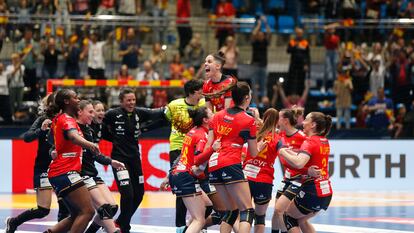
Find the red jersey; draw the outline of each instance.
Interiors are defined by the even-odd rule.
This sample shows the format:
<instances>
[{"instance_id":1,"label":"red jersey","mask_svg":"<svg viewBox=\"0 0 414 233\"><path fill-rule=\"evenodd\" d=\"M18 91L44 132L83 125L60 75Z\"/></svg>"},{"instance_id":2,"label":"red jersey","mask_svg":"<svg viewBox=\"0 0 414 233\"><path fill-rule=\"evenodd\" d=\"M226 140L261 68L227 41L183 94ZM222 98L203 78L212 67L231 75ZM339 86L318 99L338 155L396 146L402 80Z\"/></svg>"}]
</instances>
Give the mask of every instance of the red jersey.
<instances>
[{"instance_id":1,"label":"red jersey","mask_svg":"<svg viewBox=\"0 0 414 233\"><path fill-rule=\"evenodd\" d=\"M214 82L210 79L206 81L205 82L203 86L203 94L205 95L217 93L222 91L223 89L228 88L229 85L234 85L236 82L235 78L234 78L230 76L222 75L221 79L218 83ZM206 96L205 100L207 101L205 102L210 102L213 107L213 112L218 112L224 109L225 107L225 99L228 98L232 98L231 95L231 89L228 89L225 93L217 96Z\"/></svg>"},{"instance_id":2,"label":"red jersey","mask_svg":"<svg viewBox=\"0 0 414 233\"><path fill-rule=\"evenodd\" d=\"M76 130L78 134L83 136L82 132L77 123L75 119L64 113L56 116L53 120L51 127L54 139L55 148L57 153L57 157L53 160L49 166L48 176L53 177L61 175L66 173L70 171L76 171L80 172L81 166L82 147L74 144L67 138L67 133L72 130Z\"/></svg>"},{"instance_id":3,"label":"red jersey","mask_svg":"<svg viewBox=\"0 0 414 233\"><path fill-rule=\"evenodd\" d=\"M329 178L328 167L329 163L328 163L330 151L330 146L328 141L325 137L315 135L308 138L301 146L300 151L302 153L309 154L310 158L305 167L307 172L308 167L316 165L321 171L321 178L316 179L314 178L310 178L305 181L313 181L316 187L317 193L318 191L318 196L328 196L332 194L332 190L330 185ZM308 174L306 172L304 175Z\"/></svg>"},{"instance_id":4,"label":"red jersey","mask_svg":"<svg viewBox=\"0 0 414 233\"><path fill-rule=\"evenodd\" d=\"M189 131L186 135L183 140L183 147L181 151L181 156L179 161L175 168L173 169L173 173L184 172L188 172L194 176L192 172L191 168L194 164L194 158L198 153L203 152L205 145L207 141L207 137L208 129L204 127L195 127ZM200 175L203 177L197 176L197 178L205 178L204 175Z\"/></svg>"},{"instance_id":5,"label":"red jersey","mask_svg":"<svg viewBox=\"0 0 414 233\"><path fill-rule=\"evenodd\" d=\"M294 148L292 149L294 150L299 150L302 144L306 139L306 136L304 132L298 129L295 133L289 136L284 131L280 133L280 135L282 139L283 145ZM293 179L297 178L301 175L301 171L291 167L282 157L279 157L280 161L285 169L284 178L285 179Z\"/></svg>"},{"instance_id":6,"label":"red jersey","mask_svg":"<svg viewBox=\"0 0 414 233\"><path fill-rule=\"evenodd\" d=\"M263 141L266 142L266 147L254 158L247 156L245 161L243 170L248 180L256 182L267 183L272 184L274 177L274 164L275 160L278 155L277 146L281 137L275 132L272 136L272 132L270 132L264 137Z\"/></svg>"},{"instance_id":7,"label":"red jersey","mask_svg":"<svg viewBox=\"0 0 414 233\"><path fill-rule=\"evenodd\" d=\"M256 127L254 118L241 109L236 107L233 107L216 113L210 123L210 130L213 130L214 134L215 140L220 139L221 143L221 148L210 156L209 163L209 172L217 170L221 168L237 164L241 164L241 156L243 145L247 140L256 138Z\"/></svg>"}]
</instances>

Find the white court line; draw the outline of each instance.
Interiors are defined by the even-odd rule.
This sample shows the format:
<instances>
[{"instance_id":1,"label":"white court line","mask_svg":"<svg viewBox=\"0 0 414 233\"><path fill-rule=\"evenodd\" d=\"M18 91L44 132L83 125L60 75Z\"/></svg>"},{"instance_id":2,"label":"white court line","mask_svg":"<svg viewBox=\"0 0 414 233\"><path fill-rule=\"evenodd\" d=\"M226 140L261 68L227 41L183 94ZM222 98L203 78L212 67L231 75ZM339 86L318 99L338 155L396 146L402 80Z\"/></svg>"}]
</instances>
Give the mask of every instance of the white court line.
<instances>
[{"instance_id":1,"label":"white court line","mask_svg":"<svg viewBox=\"0 0 414 233\"><path fill-rule=\"evenodd\" d=\"M316 224L312 224L318 232L322 231L332 233L350 233L348 232L357 233L414 233L414 231L393 230L385 229L374 228L358 227L346 226L338 225ZM131 232L152 233L156 232L159 233L172 233L176 232L176 228L174 227L159 226L151 225L131 224ZM48 226L52 226L57 223L50 221L48 222L27 222L24 224L41 225ZM33 231L15 231L18 233L33 233ZM268 220L266 222L267 227L270 228L272 222ZM219 233L219 231L215 230L208 230L209 233Z\"/></svg>"}]
</instances>

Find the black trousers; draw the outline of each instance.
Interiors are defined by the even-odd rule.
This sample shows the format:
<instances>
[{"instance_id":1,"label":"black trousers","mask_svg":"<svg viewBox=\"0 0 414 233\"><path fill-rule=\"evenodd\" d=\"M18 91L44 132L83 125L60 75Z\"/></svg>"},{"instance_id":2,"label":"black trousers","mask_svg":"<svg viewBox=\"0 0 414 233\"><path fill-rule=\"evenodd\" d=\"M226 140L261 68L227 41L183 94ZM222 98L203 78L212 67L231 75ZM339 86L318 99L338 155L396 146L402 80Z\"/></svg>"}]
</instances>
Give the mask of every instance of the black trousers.
<instances>
[{"instance_id":1,"label":"black trousers","mask_svg":"<svg viewBox=\"0 0 414 233\"><path fill-rule=\"evenodd\" d=\"M9 95L4 95L0 94L0 115L4 120L4 124L9 125L7 124L12 124L12 116L10 99Z\"/></svg>"},{"instance_id":2,"label":"black trousers","mask_svg":"<svg viewBox=\"0 0 414 233\"><path fill-rule=\"evenodd\" d=\"M130 224L132 216L133 216L142 201L144 194L144 179L141 165L141 161L139 157L132 159L125 159L115 158L119 161L124 163L127 171L128 171L129 179L124 176L117 177L120 173L115 169L113 169L114 176L117 184L118 189L121 195L120 206L120 214L115 222L120 226L122 233L129 233L131 228Z\"/></svg>"},{"instance_id":3,"label":"black trousers","mask_svg":"<svg viewBox=\"0 0 414 233\"><path fill-rule=\"evenodd\" d=\"M185 48L192 38L192 29L190 25L185 25L185 24L181 26L179 25L177 28L178 33L179 37L179 47L178 49L181 56L184 56L184 52Z\"/></svg>"},{"instance_id":4,"label":"black trousers","mask_svg":"<svg viewBox=\"0 0 414 233\"><path fill-rule=\"evenodd\" d=\"M176 217L175 224L176 222L176 227L186 226L186 215L187 209L181 197L176 197ZM173 162L180 156L181 152L181 150L172 150L174 151L170 151L169 155L170 161L170 166L172 166Z\"/></svg>"}]
</instances>

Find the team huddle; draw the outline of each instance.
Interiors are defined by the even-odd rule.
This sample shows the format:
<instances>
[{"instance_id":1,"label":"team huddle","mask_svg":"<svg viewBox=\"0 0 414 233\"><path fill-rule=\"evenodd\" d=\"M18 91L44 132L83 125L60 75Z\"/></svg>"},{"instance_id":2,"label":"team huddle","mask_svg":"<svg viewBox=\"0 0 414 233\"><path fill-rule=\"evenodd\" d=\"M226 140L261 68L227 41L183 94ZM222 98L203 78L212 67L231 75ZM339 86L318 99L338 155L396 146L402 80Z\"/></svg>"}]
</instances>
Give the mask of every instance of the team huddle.
<instances>
[{"instance_id":1,"label":"team huddle","mask_svg":"<svg viewBox=\"0 0 414 233\"><path fill-rule=\"evenodd\" d=\"M50 209L53 189L59 200L58 223L44 232L96 232L102 227L107 232L131 232L130 220L141 203L144 193L144 182L139 151L138 139L142 131L166 125L169 121L172 126L170 137L170 160L171 168L168 176L162 184L161 189L169 187L176 196L176 222L177 232L197 233L210 226L220 224L220 232L249 232L254 221L254 232L265 232L265 214L272 197L274 166L277 156L284 169L284 177L278 190L272 220L272 232L316 232L308 220L316 215L321 209L326 210L330 204L332 192L328 171L329 143L325 136L329 133L332 122L331 117L318 112L310 112L303 120L303 109L295 108L278 110L271 108L265 111L261 120L257 110L250 107L252 91L247 83L238 81L235 77L223 75L220 71L225 61L221 53L207 55L205 63L206 81L190 80L184 84L185 97L173 101L164 108L152 109L136 107L135 91L125 87L119 94L120 107L111 109L105 113L103 104L98 101L81 100L73 90L63 89L46 97L43 102L42 112L24 137L25 141L40 140L35 164L34 183L37 194L37 207L25 211L18 216L6 218L6 233L15 232L18 226L29 220L48 216ZM111 165L121 198L119 215L114 221L118 207L108 188L100 177L94 165L95 161L104 165ZM111 158L101 154L97 145L101 138L113 143ZM192 219L186 222L187 209ZM297 129L300 124L304 131Z\"/></svg>"}]
</instances>

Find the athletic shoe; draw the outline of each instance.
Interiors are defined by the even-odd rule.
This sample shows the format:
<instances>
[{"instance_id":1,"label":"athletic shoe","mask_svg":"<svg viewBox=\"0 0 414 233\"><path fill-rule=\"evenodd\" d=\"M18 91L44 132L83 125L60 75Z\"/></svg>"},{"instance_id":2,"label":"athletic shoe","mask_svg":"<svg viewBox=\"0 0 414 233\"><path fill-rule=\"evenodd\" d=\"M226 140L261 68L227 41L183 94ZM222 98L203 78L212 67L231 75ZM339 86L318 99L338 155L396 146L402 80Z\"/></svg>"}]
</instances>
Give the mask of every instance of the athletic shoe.
<instances>
[{"instance_id":1,"label":"athletic shoe","mask_svg":"<svg viewBox=\"0 0 414 233\"><path fill-rule=\"evenodd\" d=\"M176 233L182 233L186 230L186 226L180 226L182 227L177 227L176 229Z\"/></svg>"},{"instance_id":2,"label":"athletic shoe","mask_svg":"<svg viewBox=\"0 0 414 233\"><path fill-rule=\"evenodd\" d=\"M13 233L15 232L17 227L12 225L12 222L11 222L13 218L11 217L7 217L5 221L6 228L5 229L5 233Z\"/></svg>"}]
</instances>

